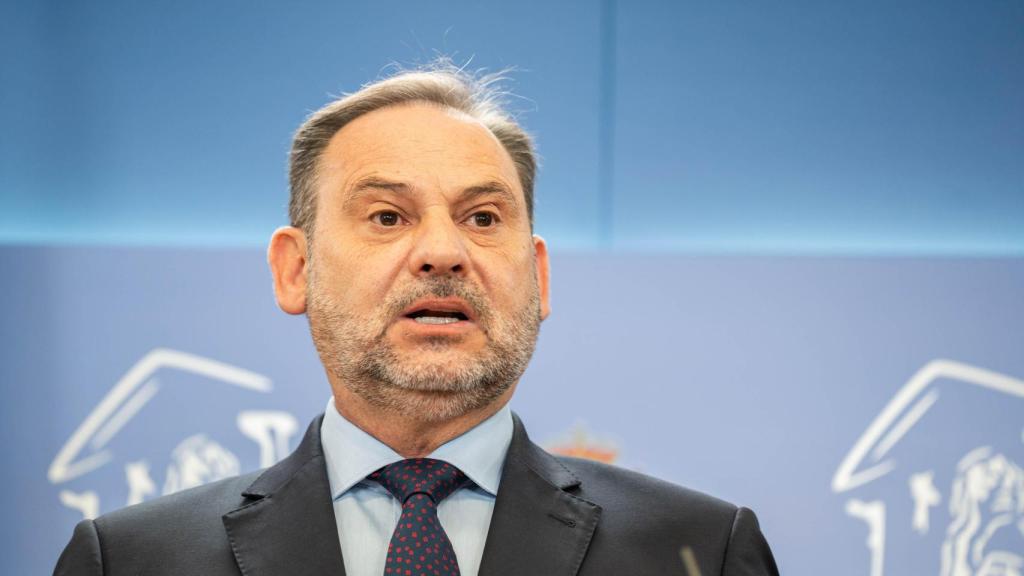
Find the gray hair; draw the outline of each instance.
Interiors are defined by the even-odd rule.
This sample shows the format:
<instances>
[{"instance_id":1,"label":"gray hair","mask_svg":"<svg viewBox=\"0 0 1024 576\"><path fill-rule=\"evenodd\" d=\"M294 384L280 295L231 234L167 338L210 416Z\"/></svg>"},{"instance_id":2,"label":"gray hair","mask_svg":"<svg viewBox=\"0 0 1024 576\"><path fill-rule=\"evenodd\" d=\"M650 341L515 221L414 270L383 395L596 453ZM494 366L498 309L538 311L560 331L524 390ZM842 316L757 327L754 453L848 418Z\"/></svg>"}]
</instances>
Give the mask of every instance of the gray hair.
<instances>
[{"instance_id":1,"label":"gray hair","mask_svg":"<svg viewBox=\"0 0 1024 576\"><path fill-rule=\"evenodd\" d=\"M426 68L399 72L393 76L366 85L356 92L344 95L311 114L296 132L291 147L289 173L290 192L289 213L291 225L302 229L311 242L313 236L317 199L315 189L319 159L332 137L351 121L367 113L390 106L419 102L431 103L461 112L483 124L500 142L513 160L523 190L531 228L533 223L533 189L537 162L531 137L504 108L501 98L504 94L496 89L496 84L505 78L499 74L476 76L443 61Z\"/></svg>"}]
</instances>

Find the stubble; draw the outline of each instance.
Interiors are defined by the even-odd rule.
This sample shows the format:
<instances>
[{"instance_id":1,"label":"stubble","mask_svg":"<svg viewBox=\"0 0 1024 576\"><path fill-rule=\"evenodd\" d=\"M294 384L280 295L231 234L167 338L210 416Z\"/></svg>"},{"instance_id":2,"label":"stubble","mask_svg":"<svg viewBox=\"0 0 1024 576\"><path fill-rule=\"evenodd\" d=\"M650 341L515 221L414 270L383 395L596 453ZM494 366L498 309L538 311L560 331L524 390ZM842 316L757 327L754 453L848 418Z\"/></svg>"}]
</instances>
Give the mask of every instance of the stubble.
<instances>
[{"instance_id":1,"label":"stubble","mask_svg":"<svg viewBox=\"0 0 1024 576\"><path fill-rule=\"evenodd\" d=\"M314 342L325 368L333 378L370 404L394 415L430 421L445 421L491 404L517 382L526 368L534 350L541 322L539 293L535 273L524 289L531 291L522 308L502 314L494 309L480 291L467 280L450 276L438 276L420 280L409 288L390 294L370 314L360 315L344 309L320 286L314 267L307 294L307 313ZM388 330L407 308L417 300L430 297L443 298L456 297L466 301L473 309L475 321L487 340L484 348L460 361L434 359L432 352L443 353L458 345L458 337L437 337L422 340L412 354L400 354L387 338Z\"/></svg>"}]
</instances>

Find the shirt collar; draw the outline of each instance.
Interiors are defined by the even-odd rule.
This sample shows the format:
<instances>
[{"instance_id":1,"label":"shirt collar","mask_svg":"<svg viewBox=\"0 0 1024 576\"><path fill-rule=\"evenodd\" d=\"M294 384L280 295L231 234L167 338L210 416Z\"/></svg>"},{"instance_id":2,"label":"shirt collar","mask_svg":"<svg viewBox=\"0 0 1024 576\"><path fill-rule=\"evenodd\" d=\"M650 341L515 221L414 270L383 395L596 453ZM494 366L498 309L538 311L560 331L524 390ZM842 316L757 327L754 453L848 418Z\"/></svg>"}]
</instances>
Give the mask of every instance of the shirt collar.
<instances>
[{"instance_id":1,"label":"shirt collar","mask_svg":"<svg viewBox=\"0 0 1024 576\"><path fill-rule=\"evenodd\" d=\"M337 410L332 396L328 403L321 428L321 438L332 497L336 499L366 478L371 473L386 465L399 461L404 458L388 446L344 418ZM507 404L496 413L465 433L437 448L428 457L445 461L460 469L478 486L496 497L503 465L513 432L513 423L510 409Z\"/></svg>"}]
</instances>

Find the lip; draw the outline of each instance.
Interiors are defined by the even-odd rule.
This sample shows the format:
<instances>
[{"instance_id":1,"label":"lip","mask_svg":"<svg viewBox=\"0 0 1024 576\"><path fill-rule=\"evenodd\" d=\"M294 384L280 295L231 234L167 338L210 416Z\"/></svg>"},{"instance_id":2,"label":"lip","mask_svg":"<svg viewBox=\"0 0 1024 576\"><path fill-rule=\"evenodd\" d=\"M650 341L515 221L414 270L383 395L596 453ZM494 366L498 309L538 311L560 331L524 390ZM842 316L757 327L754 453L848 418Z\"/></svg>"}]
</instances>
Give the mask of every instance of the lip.
<instances>
[{"instance_id":1,"label":"lip","mask_svg":"<svg viewBox=\"0 0 1024 576\"><path fill-rule=\"evenodd\" d=\"M401 312L400 319L409 321L419 325L409 315L420 310L431 310L443 312L460 313L465 316L467 320L462 320L452 324L463 324L469 322L475 323L476 317L472 308L469 304L460 298L454 297L446 298L427 298L418 300Z\"/></svg>"},{"instance_id":2,"label":"lip","mask_svg":"<svg viewBox=\"0 0 1024 576\"><path fill-rule=\"evenodd\" d=\"M405 336L413 338L432 337L446 337L463 338L477 331L477 325L471 321L463 320L446 324L423 324L411 318L402 316L395 325Z\"/></svg>"}]
</instances>

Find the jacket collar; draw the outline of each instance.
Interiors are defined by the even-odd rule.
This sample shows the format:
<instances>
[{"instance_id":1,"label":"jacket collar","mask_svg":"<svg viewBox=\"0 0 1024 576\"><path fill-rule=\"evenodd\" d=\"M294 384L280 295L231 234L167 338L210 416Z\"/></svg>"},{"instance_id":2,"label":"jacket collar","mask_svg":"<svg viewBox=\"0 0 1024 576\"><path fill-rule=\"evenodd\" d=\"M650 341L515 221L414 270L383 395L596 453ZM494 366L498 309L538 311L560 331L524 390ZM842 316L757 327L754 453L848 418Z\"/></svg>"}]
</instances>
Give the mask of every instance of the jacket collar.
<instances>
[{"instance_id":1,"label":"jacket collar","mask_svg":"<svg viewBox=\"0 0 1024 576\"><path fill-rule=\"evenodd\" d=\"M513 414L514 427L481 563L480 574L488 576L511 576L525 574L544 574L548 576L572 576L577 574L601 515L601 507L572 494L580 485L580 480L558 460L531 442L518 416ZM328 573L344 576L344 567L320 437L322 415L312 422L298 448L289 456L260 475L243 493L247 500L242 506L224 515L223 520L236 561L244 576L283 574L310 576Z\"/></svg>"},{"instance_id":2,"label":"jacket collar","mask_svg":"<svg viewBox=\"0 0 1024 576\"><path fill-rule=\"evenodd\" d=\"M518 416L514 416L514 432L506 460L480 567L480 574L490 576L509 576L525 574L543 574L547 576L572 576L577 573L586 553L601 515L601 507L571 493L580 486L580 480L558 460L530 441Z\"/></svg>"},{"instance_id":3,"label":"jacket collar","mask_svg":"<svg viewBox=\"0 0 1024 576\"><path fill-rule=\"evenodd\" d=\"M325 574L345 575L334 512L320 440L321 415L312 422L298 448L282 461L266 470L242 494L248 499L241 507L224 515L223 520L236 561L244 576L280 575L309 576Z\"/></svg>"}]
</instances>

